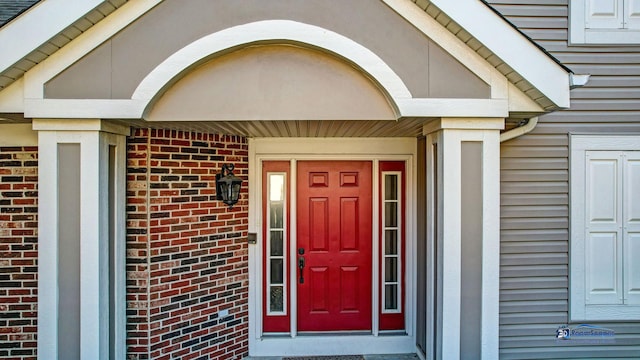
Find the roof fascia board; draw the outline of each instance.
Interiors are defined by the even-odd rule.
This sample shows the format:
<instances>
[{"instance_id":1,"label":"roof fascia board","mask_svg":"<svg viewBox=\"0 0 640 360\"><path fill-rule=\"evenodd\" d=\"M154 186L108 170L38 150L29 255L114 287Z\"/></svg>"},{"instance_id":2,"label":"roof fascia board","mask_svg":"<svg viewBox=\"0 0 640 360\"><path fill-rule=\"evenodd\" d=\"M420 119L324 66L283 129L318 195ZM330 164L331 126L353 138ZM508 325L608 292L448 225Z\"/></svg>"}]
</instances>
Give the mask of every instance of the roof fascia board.
<instances>
[{"instance_id":1,"label":"roof fascia board","mask_svg":"<svg viewBox=\"0 0 640 360\"><path fill-rule=\"evenodd\" d=\"M533 85L557 106L563 108L568 108L570 104L569 85L569 73L539 49L515 29L507 23L479 0L431 0L432 3L445 13L454 21L466 30L485 46Z\"/></svg>"},{"instance_id":2,"label":"roof fascia board","mask_svg":"<svg viewBox=\"0 0 640 360\"><path fill-rule=\"evenodd\" d=\"M0 71L4 71L69 26L103 2L102 0L46 0L39 3L4 26L0 31Z\"/></svg>"},{"instance_id":3,"label":"roof fascia board","mask_svg":"<svg viewBox=\"0 0 640 360\"><path fill-rule=\"evenodd\" d=\"M109 15L108 21L101 21L90 28L71 42L54 53L42 62L30 69L25 75L25 99L40 99L44 98L44 84L51 79L60 73L121 30L143 15L161 2L163 0L137 0L135 1L129 1Z\"/></svg>"}]
</instances>

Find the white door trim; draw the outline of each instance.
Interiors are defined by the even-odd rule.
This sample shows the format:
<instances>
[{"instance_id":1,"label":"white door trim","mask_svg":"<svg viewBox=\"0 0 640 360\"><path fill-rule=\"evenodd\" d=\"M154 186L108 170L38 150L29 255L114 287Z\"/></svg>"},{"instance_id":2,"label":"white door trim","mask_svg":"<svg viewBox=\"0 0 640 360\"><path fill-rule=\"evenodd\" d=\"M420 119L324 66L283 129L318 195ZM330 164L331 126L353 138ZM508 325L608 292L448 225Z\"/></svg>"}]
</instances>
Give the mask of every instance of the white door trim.
<instances>
[{"instance_id":1,"label":"white door trim","mask_svg":"<svg viewBox=\"0 0 640 360\"><path fill-rule=\"evenodd\" d=\"M329 138L261 138L249 140L249 232L257 234L257 244L249 246L249 352L251 356L314 355L335 355L383 353L404 353L415 352L415 305L416 242L415 223L416 204L414 195L416 184L415 158L417 153L417 142L415 138ZM284 336L262 336L262 254L264 240L262 236L262 164L263 160L291 161L290 188L291 214L295 214L295 173L297 160L373 160L372 203L372 235L376 244L379 237L378 202L378 160L406 161L406 199L406 247L405 295L407 304L405 311L405 321L406 335L381 336L377 333L379 303L377 294L379 289L378 251L375 245L372 250L372 320L372 333L363 335L296 336L296 299L295 286L291 286L291 333ZM290 226L290 264L295 264L295 242L296 224L292 220ZM296 274L292 271L290 282L296 284Z\"/></svg>"}]
</instances>

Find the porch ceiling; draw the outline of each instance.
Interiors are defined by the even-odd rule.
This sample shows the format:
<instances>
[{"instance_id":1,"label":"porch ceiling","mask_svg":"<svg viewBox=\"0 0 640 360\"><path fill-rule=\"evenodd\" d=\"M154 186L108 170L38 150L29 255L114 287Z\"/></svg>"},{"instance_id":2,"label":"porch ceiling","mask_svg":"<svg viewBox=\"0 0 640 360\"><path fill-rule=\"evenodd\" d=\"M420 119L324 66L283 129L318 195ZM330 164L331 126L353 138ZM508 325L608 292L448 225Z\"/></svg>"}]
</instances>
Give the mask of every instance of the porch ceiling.
<instances>
[{"instance_id":1,"label":"porch ceiling","mask_svg":"<svg viewBox=\"0 0 640 360\"><path fill-rule=\"evenodd\" d=\"M161 122L150 122L143 120L121 120L117 123L134 127L177 130L240 135L248 137L417 137L422 135L422 125L434 119L427 118L403 118L397 121L345 121L323 120L287 121L263 121L191 122L183 121Z\"/></svg>"}]
</instances>

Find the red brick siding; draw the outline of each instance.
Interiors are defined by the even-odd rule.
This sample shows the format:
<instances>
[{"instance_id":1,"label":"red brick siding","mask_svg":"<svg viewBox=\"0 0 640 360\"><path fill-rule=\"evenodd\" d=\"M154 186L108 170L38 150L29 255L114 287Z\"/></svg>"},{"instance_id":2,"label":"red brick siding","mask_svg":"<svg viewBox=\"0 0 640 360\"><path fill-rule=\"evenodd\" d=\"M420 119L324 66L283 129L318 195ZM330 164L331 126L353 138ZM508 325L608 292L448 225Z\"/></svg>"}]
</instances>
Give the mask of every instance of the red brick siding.
<instances>
[{"instance_id":1,"label":"red brick siding","mask_svg":"<svg viewBox=\"0 0 640 360\"><path fill-rule=\"evenodd\" d=\"M246 139L241 137L162 130L137 129L129 139L128 152L128 256L127 260L128 280L128 355L144 359L240 359L248 354L248 254L246 241L248 220L247 186L248 156ZM235 174L245 180L241 201L231 210L215 199L215 176L223 163L233 163L236 167ZM228 315L219 318L220 310L228 311Z\"/></svg>"},{"instance_id":2,"label":"red brick siding","mask_svg":"<svg viewBox=\"0 0 640 360\"><path fill-rule=\"evenodd\" d=\"M38 156L37 147L0 147L0 359L36 359L37 307L37 214Z\"/></svg>"}]
</instances>

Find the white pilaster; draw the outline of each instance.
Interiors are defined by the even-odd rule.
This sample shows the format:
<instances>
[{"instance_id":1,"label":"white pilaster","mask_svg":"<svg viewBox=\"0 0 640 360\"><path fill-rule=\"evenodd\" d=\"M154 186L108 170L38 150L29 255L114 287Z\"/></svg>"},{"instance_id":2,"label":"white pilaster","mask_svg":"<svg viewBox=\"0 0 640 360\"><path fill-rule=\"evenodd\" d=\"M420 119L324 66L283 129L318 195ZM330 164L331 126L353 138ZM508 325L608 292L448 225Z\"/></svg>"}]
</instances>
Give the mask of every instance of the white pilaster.
<instances>
[{"instance_id":1,"label":"white pilaster","mask_svg":"<svg viewBox=\"0 0 640 360\"><path fill-rule=\"evenodd\" d=\"M480 339L482 359L498 359L499 332L499 267L500 183L499 170L500 166L499 133L505 123L503 118L443 118L432 122L424 126L423 132L427 137L427 188L429 201L428 220L437 231L428 231L435 249L434 257L437 265L434 270L436 311L435 318L435 334L429 335L434 343L436 359L461 359L461 327L466 326L461 318L461 284L463 263L461 263L462 235L461 211L464 200L461 195L462 153L462 143L468 141L482 143L482 175L478 181L482 181L482 272L481 319Z\"/></svg>"},{"instance_id":2,"label":"white pilaster","mask_svg":"<svg viewBox=\"0 0 640 360\"><path fill-rule=\"evenodd\" d=\"M35 119L32 127L38 131L39 160L39 245L38 354L41 359L59 359L58 339L66 334L59 334L59 265L61 258L59 251L59 185L59 144L79 144L80 154L80 186L79 190L80 212L70 216L79 216L80 252L80 359L109 359L110 341L114 342L116 351L115 358L125 358L125 248L125 203L126 136L129 132L128 128L93 119L81 120L47 120ZM115 307L116 319L115 324L110 324L110 289L109 266L115 263ZM110 229L114 237L115 259L109 259ZM110 325L120 329L114 339L110 339L109 333ZM110 158L115 161L115 174L109 174ZM110 209L114 210L115 216L110 218ZM109 192L111 180L113 192Z\"/></svg>"}]
</instances>

